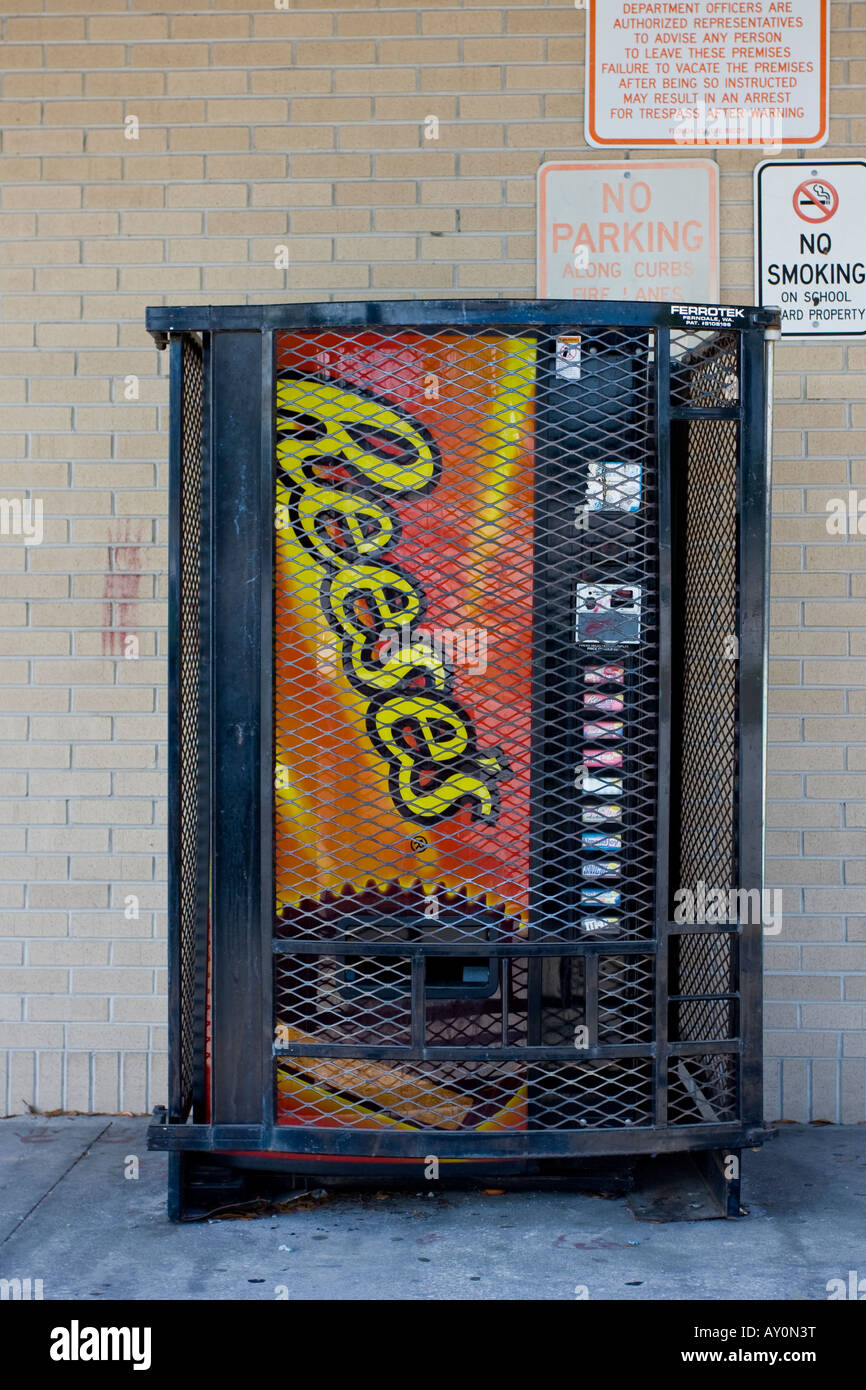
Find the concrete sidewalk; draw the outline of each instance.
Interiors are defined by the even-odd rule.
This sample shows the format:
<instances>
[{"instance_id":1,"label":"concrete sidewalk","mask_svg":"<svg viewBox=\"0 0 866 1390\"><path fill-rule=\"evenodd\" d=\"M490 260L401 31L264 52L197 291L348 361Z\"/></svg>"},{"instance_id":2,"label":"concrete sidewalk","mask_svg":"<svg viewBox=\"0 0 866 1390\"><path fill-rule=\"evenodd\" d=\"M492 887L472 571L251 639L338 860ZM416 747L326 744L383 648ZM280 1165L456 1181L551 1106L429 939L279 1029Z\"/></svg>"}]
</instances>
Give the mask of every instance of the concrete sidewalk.
<instances>
[{"instance_id":1,"label":"concrete sidewalk","mask_svg":"<svg viewBox=\"0 0 866 1390\"><path fill-rule=\"evenodd\" d=\"M13 1118L0 1121L0 1278L42 1279L44 1299L111 1299L272 1300L277 1297L325 1300L574 1300L576 1286L586 1285L591 1300L757 1299L826 1300L829 1279L866 1278L866 1127L783 1127L778 1139L742 1160L747 1219L658 1225L635 1220L624 1200L568 1193L387 1193L333 1195L283 1215L172 1226L165 1217L166 1157L145 1151L146 1119L99 1117ZM139 1158L139 1179L124 1177L130 1156Z\"/></svg>"}]
</instances>

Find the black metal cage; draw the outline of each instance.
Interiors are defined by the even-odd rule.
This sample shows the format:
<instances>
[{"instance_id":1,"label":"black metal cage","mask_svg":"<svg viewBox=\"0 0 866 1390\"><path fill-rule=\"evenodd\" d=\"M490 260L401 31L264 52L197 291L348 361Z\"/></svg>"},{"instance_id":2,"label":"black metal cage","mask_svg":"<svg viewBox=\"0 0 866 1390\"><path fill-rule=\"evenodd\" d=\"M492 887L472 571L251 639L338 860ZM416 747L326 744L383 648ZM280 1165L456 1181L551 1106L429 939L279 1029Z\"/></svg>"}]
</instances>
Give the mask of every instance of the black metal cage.
<instances>
[{"instance_id":1,"label":"black metal cage","mask_svg":"<svg viewBox=\"0 0 866 1390\"><path fill-rule=\"evenodd\" d=\"M171 1214L186 1216L202 1190L227 1190L226 1172L264 1166L295 1173L454 1164L452 1171L538 1170L539 1163L684 1150L731 1154L761 1139L761 985L764 728L767 623L769 342L779 330L776 311L728 306L472 301L148 309L148 330L170 353L170 1097L148 1132L150 1146L171 1151Z\"/></svg>"}]
</instances>

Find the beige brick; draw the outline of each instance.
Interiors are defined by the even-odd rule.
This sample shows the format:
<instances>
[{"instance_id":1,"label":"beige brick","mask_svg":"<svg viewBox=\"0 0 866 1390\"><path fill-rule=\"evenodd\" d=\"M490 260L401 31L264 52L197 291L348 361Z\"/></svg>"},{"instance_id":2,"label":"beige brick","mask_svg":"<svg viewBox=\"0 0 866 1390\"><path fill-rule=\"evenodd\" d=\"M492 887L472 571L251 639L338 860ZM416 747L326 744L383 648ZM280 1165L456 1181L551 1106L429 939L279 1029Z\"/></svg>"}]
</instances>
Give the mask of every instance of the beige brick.
<instances>
[{"instance_id":1,"label":"beige brick","mask_svg":"<svg viewBox=\"0 0 866 1390\"><path fill-rule=\"evenodd\" d=\"M376 68L336 69L333 74L334 89L337 94L372 93L392 93L402 94L416 90L416 74L413 68L385 67ZM304 85L303 91L327 91L331 89L331 68L323 68L321 72L293 73L292 83L294 88L298 78L317 79L317 86ZM274 74L280 90L285 85L285 78L283 74ZM253 89L257 79L267 76L266 74L253 74ZM428 69L421 72L424 78L432 70Z\"/></svg>"},{"instance_id":2,"label":"beige brick","mask_svg":"<svg viewBox=\"0 0 866 1390\"><path fill-rule=\"evenodd\" d=\"M284 212L266 212L246 210L240 212L226 212L214 211L207 214L208 235L226 237L246 237L265 234L278 235L286 233L288 223L288 214Z\"/></svg>"},{"instance_id":3,"label":"beige brick","mask_svg":"<svg viewBox=\"0 0 866 1390\"><path fill-rule=\"evenodd\" d=\"M833 596L844 597L846 589L846 576L842 574L818 573L797 573L793 574L773 574L772 579L772 592L774 597L800 597ZM856 577L866 580L866 575Z\"/></svg>"},{"instance_id":4,"label":"beige brick","mask_svg":"<svg viewBox=\"0 0 866 1390\"><path fill-rule=\"evenodd\" d=\"M64 937L67 926L67 918L63 912L32 912L0 912L0 937L24 937L25 933L34 937ZM32 951L34 942L27 948Z\"/></svg>"},{"instance_id":5,"label":"beige brick","mask_svg":"<svg viewBox=\"0 0 866 1390\"><path fill-rule=\"evenodd\" d=\"M0 1027L0 1047L19 1048L51 1048L58 1049L64 1046L63 1028L48 1024L26 1023L2 1023Z\"/></svg>"},{"instance_id":6,"label":"beige brick","mask_svg":"<svg viewBox=\"0 0 866 1390\"><path fill-rule=\"evenodd\" d=\"M809 545L806 550L806 563L809 570L825 572L845 573L852 570L866 570L866 545L857 544L855 538L849 538L849 544Z\"/></svg>"},{"instance_id":7,"label":"beige brick","mask_svg":"<svg viewBox=\"0 0 866 1390\"><path fill-rule=\"evenodd\" d=\"M211 179L279 179L285 177L285 157L280 155L242 154L208 155L206 159L206 178Z\"/></svg>"},{"instance_id":8,"label":"beige brick","mask_svg":"<svg viewBox=\"0 0 866 1390\"><path fill-rule=\"evenodd\" d=\"M209 128L195 126L174 128L169 133L169 143L173 154L177 151L227 152L248 149L250 145L250 133L245 127L235 128L225 125Z\"/></svg>"},{"instance_id":9,"label":"beige brick","mask_svg":"<svg viewBox=\"0 0 866 1390\"><path fill-rule=\"evenodd\" d=\"M51 690L38 690L30 689L26 698L21 687L12 693L8 702L11 709L17 706L23 710L33 713L37 711L48 712L64 712L68 709L69 697L68 690L59 689Z\"/></svg>"},{"instance_id":10,"label":"beige brick","mask_svg":"<svg viewBox=\"0 0 866 1390\"><path fill-rule=\"evenodd\" d=\"M328 208L307 211L293 210L290 215L290 226L293 238L306 234L361 234L369 231L371 226L371 212L366 208ZM401 226L388 227L384 225L376 230L403 230ZM294 251L294 239L291 246Z\"/></svg>"},{"instance_id":11,"label":"beige brick","mask_svg":"<svg viewBox=\"0 0 866 1390\"><path fill-rule=\"evenodd\" d=\"M777 774L767 776L767 796L772 801L779 799L801 798L803 778L799 776Z\"/></svg>"},{"instance_id":12,"label":"beige brick","mask_svg":"<svg viewBox=\"0 0 866 1390\"><path fill-rule=\"evenodd\" d=\"M369 284L369 266L365 264L336 266L330 265L318 267L292 267L289 272L289 283L293 289L311 289L323 290L329 287L342 289L363 288Z\"/></svg>"},{"instance_id":13,"label":"beige brick","mask_svg":"<svg viewBox=\"0 0 866 1390\"><path fill-rule=\"evenodd\" d=\"M87 968L72 970L72 993L80 995L94 995L98 994L115 995L152 994L153 989L153 969L125 969L113 966L109 969Z\"/></svg>"},{"instance_id":14,"label":"beige brick","mask_svg":"<svg viewBox=\"0 0 866 1390\"><path fill-rule=\"evenodd\" d=\"M242 100L212 100L207 103L207 115L198 115L194 119L199 122L207 121L207 124L250 125L272 123L287 124L290 105L286 99L246 98ZM171 124L183 122L171 120Z\"/></svg>"},{"instance_id":15,"label":"beige brick","mask_svg":"<svg viewBox=\"0 0 866 1390\"><path fill-rule=\"evenodd\" d=\"M46 42L63 43L78 39L85 39L84 17L59 18L55 14L47 17L9 18L6 23L6 39L8 43L29 42Z\"/></svg>"},{"instance_id":16,"label":"beige brick","mask_svg":"<svg viewBox=\"0 0 866 1390\"><path fill-rule=\"evenodd\" d=\"M161 941L119 941L112 946L112 964L119 966L143 966L162 967L166 965L167 952L165 943Z\"/></svg>"},{"instance_id":17,"label":"beige brick","mask_svg":"<svg viewBox=\"0 0 866 1390\"><path fill-rule=\"evenodd\" d=\"M806 1032L800 1030L785 1032L765 1031L765 1047L771 1055L783 1057L814 1057L818 1056L833 1057L837 1055L838 1035L833 1033Z\"/></svg>"},{"instance_id":18,"label":"beige brick","mask_svg":"<svg viewBox=\"0 0 866 1390\"><path fill-rule=\"evenodd\" d=\"M836 861L820 859L810 860L800 857L789 859L768 859L766 865L766 880L768 884L779 886L786 884L796 886L807 884L838 884L841 880L840 866Z\"/></svg>"},{"instance_id":19,"label":"beige brick","mask_svg":"<svg viewBox=\"0 0 866 1390\"><path fill-rule=\"evenodd\" d=\"M771 634L771 652L773 656L806 656L824 654L831 656L843 656L847 648L846 637L841 633L810 633L785 630L777 630Z\"/></svg>"},{"instance_id":20,"label":"beige brick","mask_svg":"<svg viewBox=\"0 0 866 1390\"><path fill-rule=\"evenodd\" d=\"M120 797L132 796L161 797L165 791L165 777L160 774L131 772L127 773L118 773L114 778L114 792Z\"/></svg>"},{"instance_id":21,"label":"beige brick","mask_svg":"<svg viewBox=\"0 0 866 1390\"><path fill-rule=\"evenodd\" d=\"M108 745L84 745L75 749L75 768L131 769L135 768L150 769L156 767L156 753L153 744L132 745L122 746L116 740Z\"/></svg>"},{"instance_id":22,"label":"beige brick","mask_svg":"<svg viewBox=\"0 0 866 1390\"><path fill-rule=\"evenodd\" d=\"M113 1018L121 1023L164 1023L167 1018L167 1004L164 996L153 997L144 997L144 992L138 995L128 995L114 998L112 1006Z\"/></svg>"},{"instance_id":23,"label":"beige brick","mask_svg":"<svg viewBox=\"0 0 866 1390\"><path fill-rule=\"evenodd\" d=\"M866 1007L858 1001L834 1004L815 1004L805 1003L802 1008L802 1023L804 1028L824 1028L853 1029L862 1030L866 1021ZM804 952L810 948L804 948Z\"/></svg>"},{"instance_id":24,"label":"beige brick","mask_svg":"<svg viewBox=\"0 0 866 1390\"><path fill-rule=\"evenodd\" d=\"M382 289L401 289L409 283L413 291L449 289L453 287L453 270L452 266L438 265L420 266L416 264L408 265L386 265L373 266L373 286Z\"/></svg>"},{"instance_id":25,"label":"beige brick","mask_svg":"<svg viewBox=\"0 0 866 1390\"><path fill-rule=\"evenodd\" d=\"M285 284L286 270L276 270L273 266L253 268L245 265L231 268L207 268L203 271L202 280L205 289L242 291L255 287L277 290Z\"/></svg>"},{"instance_id":26,"label":"beige brick","mask_svg":"<svg viewBox=\"0 0 866 1390\"><path fill-rule=\"evenodd\" d=\"M796 1120L806 1120L810 1119L809 1104L809 1063L798 1058L785 1058L781 1070L781 1088L780 1107L777 1112L771 1112L767 1119L783 1119L792 1122Z\"/></svg>"},{"instance_id":27,"label":"beige brick","mask_svg":"<svg viewBox=\"0 0 866 1390\"><path fill-rule=\"evenodd\" d=\"M124 657L124 639L125 635L122 631L109 629L98 632L83 631L74 634L75 655L88 656L107 654ZM140 655L152 655L155 650L154 634L138 631Z\"/></svg>"},{"instance_id":28,"label":"beige brick","mask_svg":"<svg viewBox=\"0 0 866 1390\"><path fill-rule=\"evenodd\" d=\"M71 935L75 938L105 937L113 942L118 939L132 939L151 935L148 915L144 910L138 919L125 919L122 910L109 912L93 913L71 912Z\"/></svg>"},{"instance_id":29,"label":"beige brick","mask_svg":"<svg viewBox=\"0 0 866 1390\"><path fill-rule=\"evenodd\" d=\"M456 228L456 213L451 208L425 208L377 209L375 215L376 232L453 232Z\"/></svg>"},{"instance_id":30,"label":"beige brick","mask_svg":"<svg viewBox=\"0 0 866 1390\"><path fill-rule=\"evenodd\" d=\"M826 603L808 600L804 605L804 621L807 626L819 626L823 628L848 628L866 625L866 605L853 600Z\"/></svg>"},{"instance_id":31,"label":"beige brick","mask_svg":"<svg viewBox=\"0 0 866 1390\"><path fill-rule=\"evenodd\" d=\"M766 835L766 850L768 855L776 856L800 854L801 849L801 837L799 833L794 831L768 831Z\"/></svg>"},{"instance_id":32,"label":"beige brick","mask_svg":"<svg viewBox=\"0 0 866 1390\"><path fill-rule=\"evenodd\" d=\"M95 41L103 41L114 40L125 44L136 43L168 37L168 20L164 15L115 15L104 17L91 17L88 24L88 38Z\"/></svg>"},{"instance_id":33,"label":"beige brick","mask_svg":"<svg viewBox=\"0 0 866 1390\"><path fill-rule=\"evenodd\" d=\"M171 39L189 40L194 39L202 40L244 38L250 35L250 15L198 14L192 16L174 16L171 20Z\"/></svg>"},{"instance_id":34,"label":"beige brick","mask_svg":"<svg viewBox=\"0 0 866 1390\"><path fill-rule=\"evenodd\" d=\"M371 120L373 112L373 102L367 97L332 96L310 98L292 97L290 110L291 120L304 123L354 122ZM424 119L410 110L397 110L389 112L382 108L384 99L379 99L376 106L377 116L391 119L395 118Z\"/></svg>"},{"instance_id":35,"label":"beige brick","mask_svg":"<svg viewBox=\"0 0 866 1390\"><path fill-rule=\"evenodd\" d=\"M187 207L218 208L247 206L247 185L234 183L221 183L213 186L193 185L169 185L166 191L166 203L169 208ZM127 259L134 259L131 255Z\"/></svg>"},{"instance_id":36,"label":"beige brick","mask_svg":"<svg viewBox=\"0 0 866 1390\"><path fill-rule=\"evenodd\" d=\"M852 396L866 396L866 373L841 373L837 375L809 373L807 377L807 395L809 399L830 399L834 398L850 400Z\"/></svg>"},{"instance_id":37,"label":"beige brick","mask_svg":"<svg viewBox=\"0 0 866 1390\"><path fill-rule=\"evenodd\" d=\"M534 173L537 167L538 160L536 155L507 151L495 151L493 152L470 152L460 155L460 174L470 178L501 177Z\"/></svg>"},{"instance_id":38,"label":"beige brick","mask_svg":"<svg viewBox=\"0 0 866 1390\"><path fill-rule=\"evenodd\" d=\"M485 265L461 265L457 267L458 282L460 286L495 289L502 280L502 265L487 264ZM536 282L535 265L522 267L509 266L507 283L510 290L530 289Z\"/></svg>"},{"instance_id":39,"label":"beige brick","mask_svg":"<svg viewBox=\"0 0 866 1390\"><path fill-rule=\"evenodd\" d=\"M81 996L75 997L45 997L31 996L28 1001L28 1018L33 1021L60 1022L107 1022L110 1017L110 1001L106 998Z\"/></svg>"},{"instance_id":40,"label":"beige brick","mask_svg":"<svg viewBox=\"0 0 866 1390\"><path fill-rule=\"evenodd\" d=\"M6 745L0 743L0 767L9 768L17 767L28 768L69 768L69 748L64 745L50 745L38 748L29 743Z\"/></svg>"},{"instance_id":41,"label":"beige brick","mask_svg":"<svg viewBox=\"0 0 866 1390\"><path fill-rule=\"evenodd\" d=\"M69 974L65 969L33 968L22 967L17 969L9 969L4 972L4 992L43 994L55 994L67 992L69 983Z\"/></svg>"},{"instance_id":42,"label":"beige brick","mask_svg":"<svg viewBox=\"0 0 866 1390\"><path fill-rule=\"evenodd\" d=\"M114 1051L126 1049L145 1049L148 1043L147 1029L143 1027L135 1027L111 1023L99 1024L81 1024L71 1023L67 1029L68 1046L72 1048L85 1049L110 1049Z\"/></svg>"}]
</instances>

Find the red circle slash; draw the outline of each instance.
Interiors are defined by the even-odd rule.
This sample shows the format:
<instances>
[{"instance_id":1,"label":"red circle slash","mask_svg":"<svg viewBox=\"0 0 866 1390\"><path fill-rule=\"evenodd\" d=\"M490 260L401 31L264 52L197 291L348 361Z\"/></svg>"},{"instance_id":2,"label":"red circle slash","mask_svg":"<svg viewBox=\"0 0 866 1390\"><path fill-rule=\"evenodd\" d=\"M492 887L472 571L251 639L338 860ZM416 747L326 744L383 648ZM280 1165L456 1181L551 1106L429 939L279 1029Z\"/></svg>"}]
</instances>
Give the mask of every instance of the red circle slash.
<instances>
[{"instance_id":1,"label":"red circle slash","mask_svg":"<svg viewBox=\"0 0 866 1390\"><path fill-rule=\"evenodd\" d=\"M815 179L801 182L794 192L793 199L794 210L801 219L810 223L821 223L830 220L838 209L840 200L837 189L826 180Z\"/></svg>"}]
</instances>

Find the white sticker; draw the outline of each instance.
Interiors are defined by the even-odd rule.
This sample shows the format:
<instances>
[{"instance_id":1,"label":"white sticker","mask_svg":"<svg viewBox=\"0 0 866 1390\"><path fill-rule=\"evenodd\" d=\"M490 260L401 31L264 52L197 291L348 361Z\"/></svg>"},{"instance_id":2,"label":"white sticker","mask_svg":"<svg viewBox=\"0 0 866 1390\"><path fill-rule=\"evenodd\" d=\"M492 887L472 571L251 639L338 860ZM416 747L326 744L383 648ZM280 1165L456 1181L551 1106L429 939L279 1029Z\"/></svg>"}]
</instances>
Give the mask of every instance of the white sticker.
<instances>
[{"instance_id":1,"label":"white sticker","mask_svg":"<svg viewBox=\"0 0 866 1390\"><path fill-rule=\"evenodd\" d=\"M640 640L641 587L632 585L593 585L578 582L576 594L576 641L589 647L636 645Z\"/></svg>"},{"instance_id":2,"label":"white sticker","mask_svg":"<svg viewBox=\"0 0 866 1390\"><path fill-rule=\"evenodd\" d=\"M613 461L591 462L588 469L587 506L590 511L610 509L637 513L641 504L642 478L642 464Z\"/></svg>"},{"instance_id":3,"label":"white sticker","mask_svg":"<svg viewBox=\"0 0 866 1390\"><path fill-rule=\"evenodd\" d=\"M580 335L558 337L556 344L556 377L561 380L576 381L581 380L582 339Z\"/></svg>"}]
</instances>

